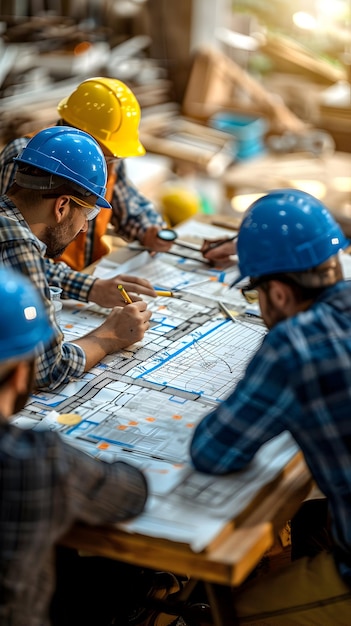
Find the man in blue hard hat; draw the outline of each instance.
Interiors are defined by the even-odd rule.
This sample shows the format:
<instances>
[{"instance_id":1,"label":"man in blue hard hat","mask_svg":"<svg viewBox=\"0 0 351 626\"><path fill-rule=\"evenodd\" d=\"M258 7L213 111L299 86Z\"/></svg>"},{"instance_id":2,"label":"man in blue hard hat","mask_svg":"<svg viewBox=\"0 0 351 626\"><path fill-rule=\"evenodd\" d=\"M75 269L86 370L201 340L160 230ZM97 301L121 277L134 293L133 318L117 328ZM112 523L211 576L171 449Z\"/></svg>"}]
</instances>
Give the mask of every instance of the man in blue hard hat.
<instances>
[{"instance_id":1,"label":"man in blue hard hat","mask_svg":"<svg viewBox=\"0 0 351 626\"><path fill-rule=\"evenodd\" d=\"M49 259L58 256L80 232L85 232L89 221L93 220L101 208L110 206L105 198L107 171L104 155L98 143L87 133L70 127L56 126L41 131L32 137L16 159L17 167L15 180L7 194L0 197L0 261L28 276L41 292L55 332L46 350L39 355L35 383L38 388L54 388L82 375L107 355L118 351L142 339L149 326L150 313L145 302L136 296L132 297L133 302L126 307L116 286L121 280L127 290L156 295L148 282L134 277L118 276L108 280L103 280L72 270L65 264L54 264L49 276L52 285L62 288L63 298L73 298L84 302L91 301L106 307L111 307L111 311L102 324L88 334L71 342L65 342L55 316L54 306L50 299L47 266Z\"/></svg>"},{"instance_id":2,"label":"man in blue hard hat","mask_svg":"<svg viewBox=\"0 0 351 626\"><path fill-rule=\"evenodd\" d=\"M60 565L58 580L55 575L55 560L56 546L75 522L97 525L122 521L141 513L147 499L147 487L144 475L135 467L123 462L108 464L92 458L64 442L55 432L20 429L11 422L11 417L24 407L33 386L36 357L50 342L54 334L45 306L37 290L28 278L8 268L0 266L0 352L0 623L4 626L67 626L72 623L109 625L116 616L130 609L138 592L139 569L113 561L106 562L98 559L65 559L69 569L63 572ZM54 608L62 605L68 609L68 615L79 615L73 622L68 619L60 621ZM73 580L75 571L75 594L71 594L68 582ZM87 599L86 594L91 587L92 591ZM51 603L55 591L55 602Z\"/></svg>"},{"instance_id":3,"label":"man in blue hard hat","mask_svg":"<svg viewBox=\"0 0 351 626\"><path fill-rule=\"evenodd\" d=\"M349 625L351 610L351 428L350 412L351 400L351 283L344 281L339 254L349 244L340 228L324 205L309 194L295 189L273 190L250 206L240 228L237 245L241 285L247 279L241 293L251 302L258 301L263 319L270 330L233 392L196 427L191 444L191 458L197 470L214 474L224 474L245 468L263 444L284 431L289 431L300 447L316 484L325 496L329 507L331 530L329 550L322 549L313 555L296 559L288 566L244 585L233 597L238 624L271 625Z\"/></svg>"}]
</instances>

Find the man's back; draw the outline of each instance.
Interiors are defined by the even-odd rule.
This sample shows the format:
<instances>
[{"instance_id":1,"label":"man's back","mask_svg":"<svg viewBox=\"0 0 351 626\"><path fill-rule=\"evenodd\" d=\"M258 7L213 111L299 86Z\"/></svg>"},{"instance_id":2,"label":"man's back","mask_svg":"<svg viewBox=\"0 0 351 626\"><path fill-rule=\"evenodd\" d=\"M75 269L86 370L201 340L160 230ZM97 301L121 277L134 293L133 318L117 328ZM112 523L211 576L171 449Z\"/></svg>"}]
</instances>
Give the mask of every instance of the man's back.
<instances>
[{"instance_id":1,"label":"man's back","mask_svg":"<svg viewBox=\"0 0 351 626\"><path fill-rule=\"evenodd\" d=\"M239 383L231 395L197 426L192 444L192 458L197 469L219 474L240 469L245 466L262 444L285 430L290 431L300 446L310 470L322 492L328 497L333 515L338 522L334 529L334 537L341 550L351 550L351 529L348 520L351 492L350 457L351 449L351 422L350 418L351 394L351 283L342 281L328 289L305 311L282 321L274 326L266 336L260 349L249 364L244 377ZM233 442L227 446L222 442Z\"/></svg>"},{"instance_id":2,"label":"man's back","mask_svg":"<svg viewBox=\"0 0 351 626\"><path fill-rule=\"evenodd\" d=\"M138 470L125 464L110 466L96 461L63 443L55 433L21 430L7 422L0 416L0 610L0 623L4 626L44 626L42 616L46 614L54 585L54 546L74 522L78 520L93 524L113 522L137 514L142 510L146 497L145 480ZM98 484L98 498L95 491Z\"/></svg>"}]
</instances>

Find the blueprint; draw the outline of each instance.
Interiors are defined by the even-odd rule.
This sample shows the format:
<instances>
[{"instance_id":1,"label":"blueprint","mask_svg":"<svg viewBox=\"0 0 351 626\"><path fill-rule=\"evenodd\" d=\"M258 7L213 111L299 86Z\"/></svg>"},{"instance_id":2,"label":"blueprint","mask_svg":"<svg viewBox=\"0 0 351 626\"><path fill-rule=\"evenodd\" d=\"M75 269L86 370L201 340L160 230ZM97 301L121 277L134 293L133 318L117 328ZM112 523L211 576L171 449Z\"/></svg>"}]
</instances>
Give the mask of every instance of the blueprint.
<instances>
[{"instance_id":1,"label":"blueprint","mask_svg":"<svg viewBox=\"0 0 351 626\"><path fill-rule=\"evenodd\" d=\"M145 513L122 527L126 530L188 542L194 551L203 549L247 503L258 488L273 479L297 450L293 441L285 434L262 449L249 469L233 476L209 477L194 471L189 459L189 444L196 424L232 391L244 372L247 363L263 341L266 331L264 326L251 323L243 314L233 322L221 313L214 291L208 297L209 285L215 285L221 300L226 300L228 306L238 308L238 293L227 295L227 280L232 275L210 269L187 269L175 259L157 255L153 258L143 252L132 258L128 265L102 261L97 268L99 275L114 275L118 273L138 273L138 261L145 277L156 286L177 290L177 297L160 297L147 299L152 314L150 327L142 341L104 359L82 377L53 391L42 391L32 395L25 408L14 418L14 423L23 428L56 430L68 443L103 461L126 460L143 469L148 480L150 495ZM85 334L101 323L108 311L90 303L85 305L72 301L65 301L60 316L60 324L66 340L72 340ZM199 294L193 292L195 285L202 288Z\"/></svg>"}]
</instances>

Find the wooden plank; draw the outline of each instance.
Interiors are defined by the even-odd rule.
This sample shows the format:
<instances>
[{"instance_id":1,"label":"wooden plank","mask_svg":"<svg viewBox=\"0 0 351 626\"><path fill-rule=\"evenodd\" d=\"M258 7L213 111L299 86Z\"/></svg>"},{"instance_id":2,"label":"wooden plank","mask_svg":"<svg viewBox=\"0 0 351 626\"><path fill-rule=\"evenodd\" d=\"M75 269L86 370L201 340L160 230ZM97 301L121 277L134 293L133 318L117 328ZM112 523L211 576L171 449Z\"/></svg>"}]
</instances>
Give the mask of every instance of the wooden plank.
<instances>
[{"instance_id":1,"label":"wooden plank","mask_svg":"<svg viewBox=\"0 0 351 626\"><path fill-rule=\"evenodd\" d=\"M340 81L347 80L347 73L345 68L341 66L337 67L324 59L318 58L316 54L292 38L278 33L267 32L265 36L265 41L261 47L261 51L275 60L278 72L283 60L292 69L301 74L325 84L334 84Z\"/></svg>"},{"instance_id":2,"label":"wooden plank","mask_svg":"<svg viewBox=\"0 0 351 626\"><path fill-rule=\"evenodd\" d=\"M265 116L270 120L272 128L279 131L288 130L295 132L303 132L307 125L301 120L283 103L267 90L247 72L219 51L208 47L204 47L198 50L194 58L193 64L183 102L182 109L182 114L193 118L196 110L200 114L202 108L213 113L220 110L240 109L240 102L246 101L241 107L247 115L250 104L246 105L248 98L252 105L259 111L261 116Z\"/></svg>"}]
</instances>

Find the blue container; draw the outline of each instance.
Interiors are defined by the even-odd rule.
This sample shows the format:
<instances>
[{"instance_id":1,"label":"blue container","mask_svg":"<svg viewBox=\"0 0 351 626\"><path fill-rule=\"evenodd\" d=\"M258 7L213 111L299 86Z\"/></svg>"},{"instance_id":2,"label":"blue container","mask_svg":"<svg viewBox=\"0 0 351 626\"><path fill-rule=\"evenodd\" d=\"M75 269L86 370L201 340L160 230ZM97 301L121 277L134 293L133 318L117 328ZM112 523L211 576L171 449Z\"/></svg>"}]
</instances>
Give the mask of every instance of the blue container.
<instances>
[{"instance_id":1,"label":"blue container","mask_svg":"<svg viewBox=\"0 0 351 626\"><path fill-rule=\"evenodd\" d=\"M256 156L265 152L264 136L268 128L266 120L262 118L237 114L226 112L220 112L211 117L210 121L210 125L214 128L234 135L236 139L236 145L237 151L236 155L237 159L242 160Z\"/></svg>"}]
</instances>

